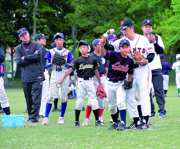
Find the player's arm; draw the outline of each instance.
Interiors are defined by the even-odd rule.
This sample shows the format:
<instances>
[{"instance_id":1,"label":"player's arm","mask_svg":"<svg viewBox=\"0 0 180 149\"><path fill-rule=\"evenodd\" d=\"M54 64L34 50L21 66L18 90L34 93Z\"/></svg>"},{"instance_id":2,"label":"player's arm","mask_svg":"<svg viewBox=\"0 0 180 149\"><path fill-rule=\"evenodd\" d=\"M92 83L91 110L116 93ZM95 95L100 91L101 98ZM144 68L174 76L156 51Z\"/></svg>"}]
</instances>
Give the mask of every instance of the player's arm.
<instances>
[{"instance_id":1,"label":"player's arm","mask_svg":"<svg viewBox=\"0 0 180 149\"><path fill-rule=\"evenodd\" d=\"M73 62L74 58L71 52L68 53L67 63L65 63L66 68L68 68L69 70L72 60Z\"/></svg>"},{"instance_id":2,"label":"player's arm","mask_svg":"<svg viewBox=\"0 0 180 149\"><path fill-rule=\"evenodd\" d=\"M5 56L4 52L0 47L0 63L3 63L5 59Z\"/></svg>"},{"instance_id":3,"label":"player's arm","mask_svg":"<svg viewBox=\"0 0 180 149\"><path fill-rule=\"evenodd\" d=\"M101 84L100 76L98 70L99 69L95 69L95 75L99 83L100 86Z\"/></svg>"},{"instance_id":4,"label":"player's arm","mask_svg":"<svg viewBox=\"0 0 180 149\"><path fill-rule=\"evenodd\" d=\"M155 38L154 44L155 50L157 53L158 54L163 54L164 49L164 45L162 40L160 36L155 35L154 34Z\"/></svg>"},{"instance_id":5,"label":"player's arm","mask_svg":"<svg viewBox=\"0 0 180 149\"><path fill-rule=\"evenodd\" d=\"M61 86L65 78L70 75L70 74L73 70L73 68L71 66L67 71L59 82L57 82L56 86L59 84Z\"/></svg>"},{"instance_id":6,"label":"player's arm","mask_svg":"<svg viewBox=\"0 0 180 149\"><path fill-rule=\"evenodd\" d=\"M132 81L131 80L133 76L133 74L128 74L128 81Z\"/></svg>"}]
</instances>

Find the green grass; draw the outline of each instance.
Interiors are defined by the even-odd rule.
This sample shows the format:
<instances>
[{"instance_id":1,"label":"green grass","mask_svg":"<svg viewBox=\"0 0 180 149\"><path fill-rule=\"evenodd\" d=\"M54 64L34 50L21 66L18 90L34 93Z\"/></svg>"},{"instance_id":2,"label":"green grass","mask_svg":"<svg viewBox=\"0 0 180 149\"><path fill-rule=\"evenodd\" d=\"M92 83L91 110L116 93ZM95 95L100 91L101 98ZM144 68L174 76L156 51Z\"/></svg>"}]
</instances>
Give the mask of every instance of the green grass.
<instances>
[{"instance_id":1,"label":"green grass","mask_svg":"<svg viewBox=\"0 0 180 149\"><path fill-rule=\"evenodd\" d=\"M138 148L136 149L143 148L149 149L153 148L160 149L168 148L175 149L180 147L179 135L180 129L180 117L179 119L180 111L179 104L180 100L177 96L177 90L175 86L170 86L167 95L166 99L166 103L167 117L163 119L159 118L158 111L158 107L155 98L153 99L155 104L156 111L156 115L154 118L150 118L150 122L152 123L150 130L126 130L121 132L114 130L106 130L111 124L109 123L110 117L109 111L107 106L104 112L103 118L106 126L100 127L96 127L94 124L94 116L92 112L90 119L90 126L84 127L74 128L74 117L75 99L68 100L67 110L65 116L65 125L60 125L57 123L60 112L51 112L49 119L49 126L41 126L42 119L39 124L29 125L24 122L24 127L8 128L2 127L2 124L0 124L0 147L5 149L10 148L51 148L123 148L127 149ZM22 89L6 89L8 95L11 108L11 113L14 115L25 115L25 122L28 118L27 114L22 113L26 108L26 106L23 91ZM85 111L82 111L80 115L80 121L82 125L85 115ZM132 121L127 113L127 125L129 125ZM86 98L84 105L86 106L87 102ZM0 122L2 122L1 118Z\"/></svg>"}]
</instances>

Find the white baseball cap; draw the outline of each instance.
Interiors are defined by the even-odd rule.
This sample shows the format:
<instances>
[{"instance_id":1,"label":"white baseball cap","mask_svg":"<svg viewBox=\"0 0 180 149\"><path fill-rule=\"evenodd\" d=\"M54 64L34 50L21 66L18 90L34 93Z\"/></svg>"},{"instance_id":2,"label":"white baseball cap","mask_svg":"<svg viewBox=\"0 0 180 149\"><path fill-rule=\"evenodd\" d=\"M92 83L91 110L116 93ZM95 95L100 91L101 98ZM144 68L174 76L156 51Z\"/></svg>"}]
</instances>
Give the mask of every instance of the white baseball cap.
<instances>
[{"instance_id":1,"label":"white baseball cap","mask_svg":"<svg viewBox=\"0 0 180 149\"><path fill-rule=\"evenodd\" d=\"M180 54L177 54L176 57L176 59L180 59Z\"/></svg>"}]
</instances>

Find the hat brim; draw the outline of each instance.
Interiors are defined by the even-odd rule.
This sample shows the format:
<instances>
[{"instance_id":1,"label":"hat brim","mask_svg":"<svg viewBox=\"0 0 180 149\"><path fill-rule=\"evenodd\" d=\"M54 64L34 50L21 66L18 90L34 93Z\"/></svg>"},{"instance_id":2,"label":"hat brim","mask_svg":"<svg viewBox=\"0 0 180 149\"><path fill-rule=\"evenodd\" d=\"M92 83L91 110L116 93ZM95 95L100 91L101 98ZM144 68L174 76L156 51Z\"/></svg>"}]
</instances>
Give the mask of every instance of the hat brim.
<instances>
[{"instance_id":1,"label":"hat brim","mask_svg":"<svg viewBox=\"0 0 180 149\"><path fill-rule=\"evenodd\" d=\"M44 36L39 39L47 38L50 36Z\"/></svg>"},{"instance_id":2,"label":"hat brim","mask_svg":"<svg viewBox=\"0 0 180 149\"><path fill-rule=\"evenodd\" d=\"M147 23L142 26L144 26L149 24L149 25L153 26L152 23Z\"/></svg>"},{"instance_id":3,"label":"hat brim","mask_svg":"<svg viewBox=\"0 0 180 149\"><path fill-rule=\"evenodd\" d=\"M113 38L109 39L109 41L113 41L118 39L116 38Z\"/></svg>"},{"instance_id":4,"label":"hat brim","mask_svg":"<svg viewBox=\"0 0 180 149\"><path fill-rule=\"evenodd\" d=\"M23 34L28 32L29 31L24 31L26 32L22 32L20 35L19 33L19 37Z\"/></svg>"},{"instance_id":5,"label":"hat brim","mask_svg":"<svg viewBox=\"0 0 180 149\"><path fill-rule=\"evenodd\" d=\"M54 38L54 40L58 37L65 39L62 37L63 36L58 35L57 34Z\"/></svg>"},{"instance_id":6,"label":"hat brim","mask_svg":"<svg viewBox=\"0 0 180 149\"><path fill-rule=\"evenodd\" d=\"M125 29L130 26L121 26L117 29L119 30L120 29Z\"/></svg>"}]
</instances>

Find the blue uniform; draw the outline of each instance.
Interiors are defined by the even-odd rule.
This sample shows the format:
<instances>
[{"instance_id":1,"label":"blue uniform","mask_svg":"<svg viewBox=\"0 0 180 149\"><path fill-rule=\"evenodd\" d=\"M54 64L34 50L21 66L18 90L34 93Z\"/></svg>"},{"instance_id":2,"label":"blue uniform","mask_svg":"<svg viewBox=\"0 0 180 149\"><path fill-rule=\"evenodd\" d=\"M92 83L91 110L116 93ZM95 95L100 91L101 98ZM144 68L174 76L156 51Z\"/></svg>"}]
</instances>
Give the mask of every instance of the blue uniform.
<instances>
[{"instance_id":1,"label":"blue uniform","mask_svg":"<svg viewBox=\"0 0 180 149\"><path fill-rule=\"evenodd\" d=\"M164 75L168 75L168 73L169 75L168 70L172 70L172 69L168 62L161 61L162 69L162 74Z\"/></svg>"}]
</instances>

